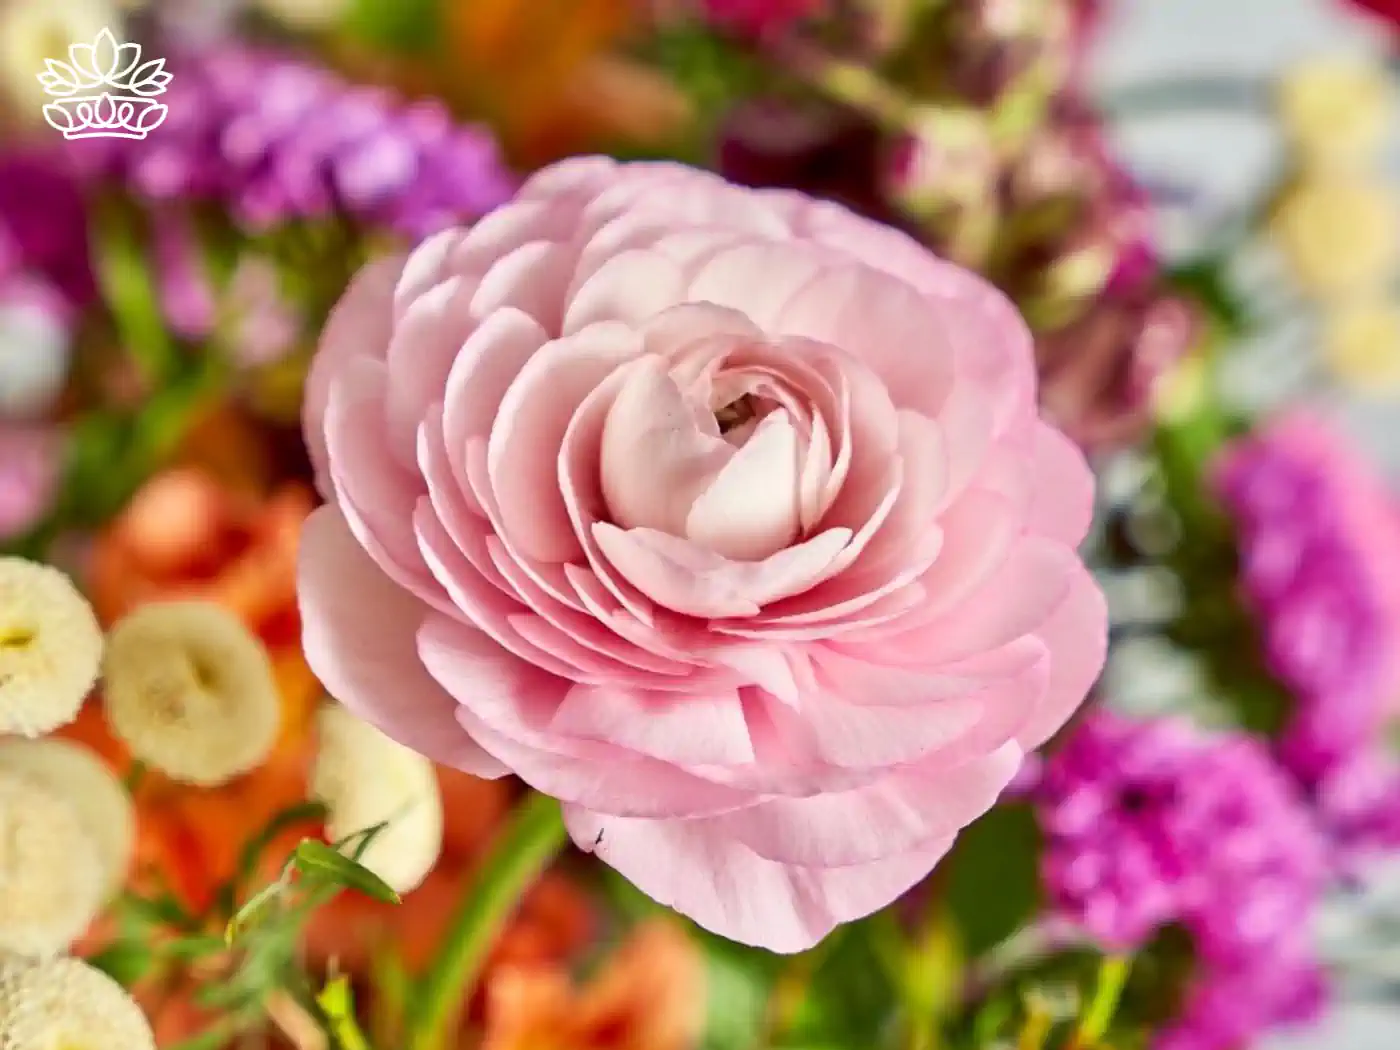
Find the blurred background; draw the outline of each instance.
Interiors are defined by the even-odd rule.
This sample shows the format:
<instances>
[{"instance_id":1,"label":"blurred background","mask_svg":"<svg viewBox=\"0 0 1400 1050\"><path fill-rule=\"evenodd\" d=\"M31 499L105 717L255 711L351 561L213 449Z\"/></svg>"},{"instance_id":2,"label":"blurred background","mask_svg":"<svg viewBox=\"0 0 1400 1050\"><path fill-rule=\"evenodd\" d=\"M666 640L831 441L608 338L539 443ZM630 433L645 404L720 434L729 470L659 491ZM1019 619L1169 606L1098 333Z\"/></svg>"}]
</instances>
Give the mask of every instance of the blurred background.
<instances>
[{"instance_id":1,"label":"blurred background","mask_svg":"<svg viewBox=\"0 0 1400 1050\"><path fill-rule=\"evenodd\" d=\"M72 574L106 625L154 599L207 598L236 613L272 653L282 699L280 741L262 768L212 789L147 772L134 794L137 832L126 902L173 898L185 920L210 915L253 841L306 796L312 715L323 694L300 655L294 571L298 527L317 501L298 425L306 368L328 311L365 261L490 214L537 167L580 152L697 164L746 185L802 189L904 230L939 254L984 273L1017 302L1036 334L1043 409L1087 452L1101 480L1100 512L1087 554L1110 598L1113 644L1097 707L1142 728L1169 717L1255 741L1324 845L1329 873L1265 924L1249 961L1211 954L1221 917L1168 913L1122 942L1101 916L1131 912L1148 894L1133 848L1159 832L1136 817L1132 731L1077 745L1076 726L929 888L955 933L911 919L893 964L868 943L777 973L767 960L639 922L636 902L575 856L547 872L492 949L489 975L468 1005L462 1044L503 1050L870 1049L892 1015L937 1000L943 1036L908 1046L1088 1046L1034 1028L1075 970L1128 951L1140 960L1105 1046L1393 1048L1400 1034L1400 767L1393 752L1400 686L1400 164L1400 3L1390 0L34 0L0 0L0 552L46 561ZM445 827L432 874L397 907L344 895L297 933L308 965L350 974L390 1034L394 982L430 956L448 915L518 797L517 786L437 769ZM171 916L144 918L117 902L76 946L137 990L165 1047L244 1045L197 994L198 968L162 962L158 980L112 946L153 943ZM1245 854L1285 826L1255 813L1218 816L1192 849ZM1090 847L1065 822L1084 791L1114 797L1128 829ZM134 763L92 708L63 732L125 777ZM1267 901L1291 875L1271 866L1244 895ZM123 99L99 101L86 86L125 76ZM1291 953L1301 927L1308 946L1292 968L1259 963ZM1069 980L1072 1019L1095 1000Z\"/></svg>"}]
</instances>

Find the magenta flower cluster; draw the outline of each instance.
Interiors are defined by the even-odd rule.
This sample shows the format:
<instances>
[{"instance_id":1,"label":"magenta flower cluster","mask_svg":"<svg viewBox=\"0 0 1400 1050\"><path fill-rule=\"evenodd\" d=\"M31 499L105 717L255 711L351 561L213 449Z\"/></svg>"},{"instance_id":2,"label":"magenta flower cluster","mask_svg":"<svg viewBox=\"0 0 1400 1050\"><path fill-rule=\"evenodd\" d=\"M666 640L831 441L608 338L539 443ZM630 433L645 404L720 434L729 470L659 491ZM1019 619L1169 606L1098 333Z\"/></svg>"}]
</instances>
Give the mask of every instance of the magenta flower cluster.
<instances>
[{"instance_id":1,"label":"magenta flower cluster","mask_svg":"<svg viewBox=\"0 0 1400 1050\"><path fill-rule=\"evenodd\" d=\"M1083 722L1049 761L1034 795L1046 841L1042 871L1053 911L1109 950L1138 949L1168 925L1184 928L1192 937L1197 959L1183 1014L1159 1044L1174 1050L1230 1050L1270 1027L1307 1018L1320 1003L1322 987L1306 924L1329 874L1325 843L1294 784L1257 739L1237 734L1207 735L1183 721L1165 719L1134 721L1100 710Z\"/></svg>"},{"instance_id":2,"label":"magenta flower cluster","mask_svg":"<svg viewBox=\"0 0 1400 1050\"><path fill-rule=\"evenodd\" d=\"M1217 475L1217 490L1236 527L1242 597L1256 619L1269 672L1291 693L1295 704L1279 747L1284 762L1312 794L1320 817L1339 844L1354 852L1400 843L1400 768L1383 750L1382 732L1400 688L1400 524L1400 505L1346 438L1318 418L1297 412L1280 416L1225 451Z\"/></svg>"},{"instance_id":3,"label":"magenta flower cluster","mask_svg":"<svg viewBox=\"0 0 1400 1050\"><path fill-rule=\"evenodd\" d=\"M457 123L438 100L407 102L382 89L346 82L330 71L288 55L223 44L216 52L188 54L169 63L176 74L166 97L170 115L159 133L144 140L85 139L70 145L76 160L96 175L120 178L138 195L154 201L209 200L226 207L246 226L263 230L290 221L336 215L417 238L484 215L512 196L515 184L488 129Z\"/></svg>"}]
</instances>

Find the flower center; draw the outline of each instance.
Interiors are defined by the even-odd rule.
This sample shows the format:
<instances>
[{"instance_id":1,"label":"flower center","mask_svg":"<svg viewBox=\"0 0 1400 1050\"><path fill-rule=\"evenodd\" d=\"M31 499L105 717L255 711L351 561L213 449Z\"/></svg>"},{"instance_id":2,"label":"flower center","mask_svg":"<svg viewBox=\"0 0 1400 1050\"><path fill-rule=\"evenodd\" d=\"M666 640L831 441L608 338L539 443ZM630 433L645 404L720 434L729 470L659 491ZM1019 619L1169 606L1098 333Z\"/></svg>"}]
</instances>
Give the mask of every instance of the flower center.
<instances>
[{"instance_id":1,"label":"flower center","mask_svg":"<svg viewBox=\"0 0 1400 1050\"><path fill-rule=\"evenodd\" d=\"M721 435L726 435L759 415L759 409L752 394L746 394L716 410L714 414L716 421L719 426Z\"/></svg>"}]
</instances>

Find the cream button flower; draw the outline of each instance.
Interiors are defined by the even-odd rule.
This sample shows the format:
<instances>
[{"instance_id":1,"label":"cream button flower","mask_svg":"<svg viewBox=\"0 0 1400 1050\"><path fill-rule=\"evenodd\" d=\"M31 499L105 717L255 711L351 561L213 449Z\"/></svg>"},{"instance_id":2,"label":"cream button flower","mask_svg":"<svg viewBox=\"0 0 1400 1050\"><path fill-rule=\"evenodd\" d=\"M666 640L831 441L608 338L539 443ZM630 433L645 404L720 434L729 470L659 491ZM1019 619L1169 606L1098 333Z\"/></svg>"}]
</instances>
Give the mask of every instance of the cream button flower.
<instances>
[{"instance_id":1,"label":"cream button flower","mask_svg":"<svg viewBox=\"0 0 1400 1050\"><path fill-rule=\"evenodd\" d=\"M1393 273L1400 250L1400 211L1395 196L1381 185L1359 179L1329 178L1304 181L1284 197L1272 221L1272 234L1304 291L1318 299L1332 301L1365 294L1383 285Z\"/></svg>"},{"instance_id":2,"label":"cream button flower","mask_svg":"<svg viewBox=\"0 0 1400 1050\"><path fill-rule=\"evenodd\" d=\"M73 720L97 677L103 646L102 632L92 608L66 575L51 567L21 559L0 557L0 734L43 735Z\"/></svg>"},{"instance_id":3,"label":"cream button flower","mask_svg":"<svg viewBox=\"0 0 1400 1050\"><path fill-rule=\"evenodd\" d=\"M40 963L9 960L0 963L0 1047L4 1050L153 1050L156 1046L151 1026L132 997L112 978L77 958L62 958Z\"/></svg>"},{"instance_id":4,"label":"cream button flower","mask_svg":"<svg viewBox=\"0 0 1400 1050\"><path fill-rule=\"evenodd\" d=\"M0 769L0 951L35 957L48 957L66 950L96 916L102 904L103 879L98 846L87 830L75 806L33 777ZM9 1045L0 1039L0 1047L9 1050Z\"/></svg>"},{"instance_id":5,"label":"cream button flower","mask_svg":"<svg viewBox=\"0 0 1400 1050\"><path fill-rule=\"evenodd\" d=\"M251 770L265 760L275 743L280 723L280 700L271 662L264 647L231 612L210 603L187 601L148 604L125 617L111 631L103 665L104 691L108 720L115 734L126 743L134 756L176 780L202 786L216 786Z\"/></svg>"},{"instance_id":6,"label":"cream button flower","mask_svg":"<svg viewBox=\"0 0 1400 1050\"><path fill-rule=\"evenodd\" d=\"M1362 392L1400 392L1400 305L1378 301L1347 305L1325 319L1322 337L1322 353L1329 368L1340 381Z\"/></svg>"},{"instance_id":7,"label":"cream button flower","mask_svg":"<svg viewBox=\"0 0 1400 1050\"><path fill-rule=\"evenodd\" d=\"M406 893L418 887L435 864L442 846L444 813L433 763L388 738L339 705L326 705L318 716L318 746L311 774L311 795L327 804L327 834L334 842L385 823L359 861L399 893Z\"/></svg>"},{"instance_id":8,"label":"cream button flower","mask_svg":"<svg viewBox=\"0 0 1400 1050\"><path fill-rule=\"evenodd\" d=\"M1280 120L1303 166L1331 167L1365 165L1378 156L1393 125L1394 111L1393 87L1382 69L1373 64L1341 57L1329 57L1304 63L1287 75L1280 85L1278 101Z\"/></svg>"},{"instance_id":9,"label":"cream button flower","mask_svg":"<svg viewBox=\"0 0 1400 1050\"><path fill-rule=\"evenodd\" d=\"M91 751L76 743L58 738L30 739L0 739L0 771L23 774L69 802L97 848L104 900L110 900L125 880L133 852L135 836L135 815L130 797L115 773Z\"/></svg>"}]
</instances>

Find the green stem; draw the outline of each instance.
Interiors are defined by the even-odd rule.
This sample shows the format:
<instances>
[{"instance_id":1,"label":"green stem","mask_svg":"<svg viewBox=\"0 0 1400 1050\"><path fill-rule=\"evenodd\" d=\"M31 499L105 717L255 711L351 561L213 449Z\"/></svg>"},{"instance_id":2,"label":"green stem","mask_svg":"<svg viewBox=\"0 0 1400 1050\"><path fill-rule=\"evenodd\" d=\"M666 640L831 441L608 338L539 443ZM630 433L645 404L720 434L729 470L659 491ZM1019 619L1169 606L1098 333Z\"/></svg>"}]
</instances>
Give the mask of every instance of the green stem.
<instances>
[{"instance_id":1,"label":"green stem","mask_svg":"<svg viewBox=\"0 0 1400 1050\"><path fill-rule=\"evenodd\" d=\"M435 1050L456 1019L463 1000L479 976L491 949L522 896L568 840L557 801L535 793L516 809L509 825L491 850L470 891L464 896L435 957L422 979L414 1010L408 1050Z\"/></svg>"},{"instance_id":2,"label":"green stem","mask_svg":"<svg viewBox=\"0 0 1400 1050\"><path fill-rule=\"evenodd\" d=\"M1116 1013L1127 979L1131 963L1130 958L1125 956L1111 956L1104 959L1100 968L1096 988L1092 999L1077 1029L1073 1046L1088 1048L1096 1047L1106 1035Z\"/></svg>"}]
</instances>

